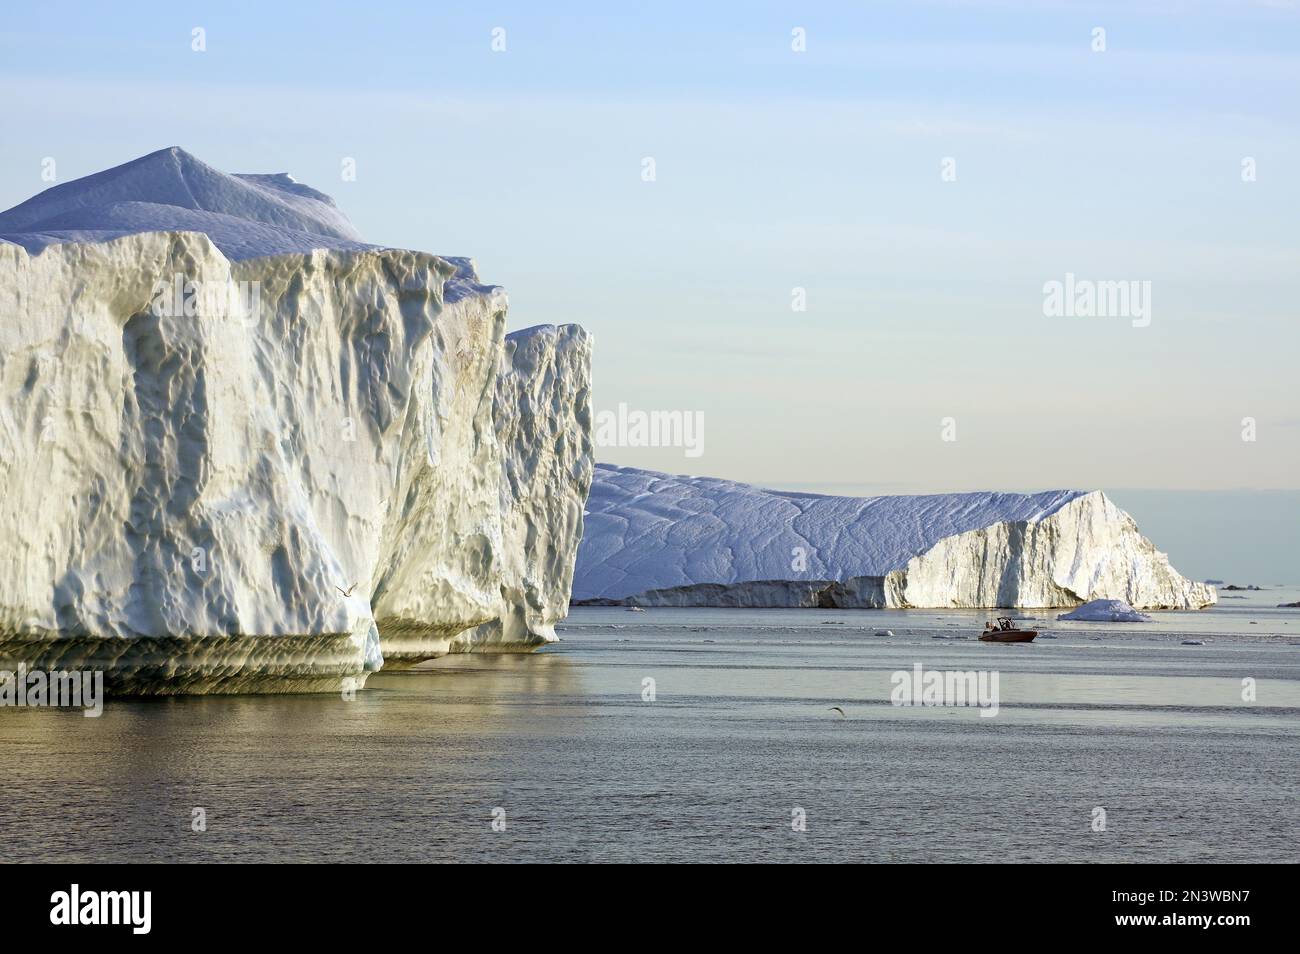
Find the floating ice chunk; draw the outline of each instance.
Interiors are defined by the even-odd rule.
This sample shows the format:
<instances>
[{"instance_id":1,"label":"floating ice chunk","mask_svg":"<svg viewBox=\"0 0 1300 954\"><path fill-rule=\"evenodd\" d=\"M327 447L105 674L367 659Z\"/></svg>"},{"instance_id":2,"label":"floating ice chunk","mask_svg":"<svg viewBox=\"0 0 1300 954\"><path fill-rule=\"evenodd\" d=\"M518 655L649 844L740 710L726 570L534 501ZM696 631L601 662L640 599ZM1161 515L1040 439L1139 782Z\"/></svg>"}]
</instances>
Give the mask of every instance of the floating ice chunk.
<instances>
[{"instance_id":1,"label":"floating ice chunk","mask_svg":"<svg viewBox=\"0 0 1300 954\"><path fill-rule=\"evenodd\" d=\"M1106 599L1099 599L1088 602L1069 613L1059 615L1056 619L1067 621L1110 622L1151 622L1151 617L1141 613L1122 600Z\"/></svg>"}]
</instances>

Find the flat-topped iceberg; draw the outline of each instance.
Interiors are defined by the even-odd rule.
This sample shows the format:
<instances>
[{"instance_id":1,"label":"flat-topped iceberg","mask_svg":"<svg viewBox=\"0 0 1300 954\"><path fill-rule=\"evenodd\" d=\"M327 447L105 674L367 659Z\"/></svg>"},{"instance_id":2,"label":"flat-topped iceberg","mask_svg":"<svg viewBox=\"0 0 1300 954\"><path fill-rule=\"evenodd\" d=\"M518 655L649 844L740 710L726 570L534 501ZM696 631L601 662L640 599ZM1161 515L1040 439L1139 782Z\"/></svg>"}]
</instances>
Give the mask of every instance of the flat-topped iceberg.
<instances>
[{"instance_id":1,"label":"flat-topped iceberg","mask_svg":"<svg viewBox=\"0 0 1300 954\"><path fill-rule=\"evenodd\" d=\"M589 402L590 339L580 328L544 326L505 336L506 293L479 281L471 261L365 244L329 198L282 175L226 176L175 148L46 191L0 216L0 533L0 667L102 667L117 692L324 690L358 684L384 661L410 663L449 651L527 651L553 638L552 625L564 612L592 465Z\"/></svg>"},{"instance_id":2,"label":"flat-topped iceberg","mask_svg":"<svg viewBox=\"0 0 1300 954\"><path fill-rule=\"evenodd\" d=\"M1214 588L1182 578L1137 528L1133 520L1100 492L1056 491L1035 494L979 493L855 498L774 491L721 479L679 476L600 464L596 468L574 583L575 601L669 605L862 607L1069 607L1097 598L1123 599L1142 608L1199 608L1215 602Z\"/></svg>"}]
</instances>

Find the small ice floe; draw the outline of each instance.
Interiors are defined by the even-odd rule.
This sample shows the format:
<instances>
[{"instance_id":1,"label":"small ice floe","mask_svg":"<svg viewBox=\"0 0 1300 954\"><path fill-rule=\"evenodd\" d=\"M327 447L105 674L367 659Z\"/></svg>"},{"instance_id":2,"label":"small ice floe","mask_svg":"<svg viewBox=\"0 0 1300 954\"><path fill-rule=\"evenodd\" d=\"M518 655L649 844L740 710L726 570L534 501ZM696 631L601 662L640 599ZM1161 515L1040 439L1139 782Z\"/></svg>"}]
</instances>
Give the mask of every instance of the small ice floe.
<instances>
[{"instance_id":1,"label":"small ice floe","mask_svg":"<svg viewBox=\"0 0 1300 954\"><path fill-rule=\"evenodd\" d=\"M880 637L894 637L895 635L892 630L877 630L873 635Z\"/></svg>"},{"instance_id":2,"label":"small ice floe","mask_svg":"<svg viewBox=\"0 0 1300 954\"><path fill-rule=\"evenodd\" d=\"M1151 622L1150 617L1135 610L1132 606L1121 600L1107 599L1098 599L1085 603L1069 613L1058 615L1056 619L1066 621L1115 622Z\"/></svg>"},{"instance_id":3,"label":"small ice floe","mask_svg":"<svg viewBox=\"0 0 1300 954\"><path fill-rule=\"evenodd\" d=\"M1041 639L1055 639L1059 637L1055 634L1040 632L1039 637Z\"/></svg>"},{"instance_id":4,"label":"small ice floe","mask_svg":"<svg viewBox=\"0 0 1300 954\"><path fill-rule=\"evenodd\" d=\"M641 607L633 605L634 606L628 606L627 609L628 612L645 612L645 610Z\"/></svg>"},{"instance_id":5,"label":"small ice floe","mask_svg":"<svg viewBox=\"0 0 1300 954\"><path fill-rule=\"evenodd\" d=\"M1199 640L1183 640L1180 645L1189 646L1204 646L1206 642Z\"/></svg>"}]
</instances>

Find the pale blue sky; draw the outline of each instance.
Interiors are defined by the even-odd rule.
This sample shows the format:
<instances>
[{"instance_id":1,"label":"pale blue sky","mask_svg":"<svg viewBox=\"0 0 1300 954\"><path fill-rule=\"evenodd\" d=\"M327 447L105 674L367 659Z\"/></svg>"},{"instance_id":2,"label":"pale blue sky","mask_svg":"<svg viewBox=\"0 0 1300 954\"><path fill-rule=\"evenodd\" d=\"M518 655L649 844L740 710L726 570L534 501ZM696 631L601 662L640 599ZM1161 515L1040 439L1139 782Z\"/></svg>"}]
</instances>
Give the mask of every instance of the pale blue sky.
<instances>
[{"instance_id":1,"label":"pale blue sky","mask_svg":"<svg viewBox=\"0 0 1300 954\"><path fill-rule=\"evenodd\" d=\"M1300 8L1289 2L1069 2L663 3L613 11L608 4L256 3L44 3L7 6L0 28L0 85L7 111L0 137L0 209L41 190L40 160L54 156L62 182L174 144L229 172L286 172L333 195L370 241L475 257L483 277L510 289L513 326L578 321L597 335L595 405L703 411L706 451L602 449L603 460L780 485L863 491L1104 488L1123 504L1123 488L1226 490L1300 487L1300 238ZM1152 281L1152 323L1043 317L1042 284L1069 272L1088 279ZM791 312L792 287L807 288L808 311ZM940 441L942 417L957 419L957 442ZM340 181L342 157L357 159L357 181ZM940 181L942 158L956 158L957 182ZM791 28L806 28L807 52L791 51ZM642 157L656 158L657 182L641 181ZM1092 29L1106 28L1107 52L1091 52ZM1258 181L1242 183L1241 160L1256 159ZM207 52L190 50L194 26L206 29ZM1257 419L1258 440L1240 440L1245 416ZM492 28L506 29L506 52L490 50Z\"/></svg>"}]
</instances>

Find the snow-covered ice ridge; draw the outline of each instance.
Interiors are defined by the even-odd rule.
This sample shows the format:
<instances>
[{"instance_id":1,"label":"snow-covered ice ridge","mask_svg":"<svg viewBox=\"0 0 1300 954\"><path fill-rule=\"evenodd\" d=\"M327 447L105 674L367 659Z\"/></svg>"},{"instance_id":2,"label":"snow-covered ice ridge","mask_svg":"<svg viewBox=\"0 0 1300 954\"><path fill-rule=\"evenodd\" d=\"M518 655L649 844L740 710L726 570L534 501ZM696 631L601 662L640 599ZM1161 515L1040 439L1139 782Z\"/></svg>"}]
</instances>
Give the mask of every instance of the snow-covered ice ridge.
<instances>
[{"instance_id":1,"label":"snow-covered ice ridge","mask_svg":"<svg viewBox=\"0 0 1300 954\"><path fill-rule=\"evenodd\" d=\"M0 536L0 668L105 668L109 686L124 692L305 691L357 686L384 662L402 664L457 651L527 651L554 638L553 623L567 613L570 580L592 471L589 396L591 338L578 326L541 326L505 335L505 291L479 282L472 261L365 244L330 198L283 175L226 176L175 147L49 190L0 215ZM224 298L196 295L178 311L158 289L178 275L195 287L257 290Z\"/></svg>"},{"instance_id":2,"label":"snow-covered ice ridge","mask_svg":"<svg viewBox=\"0 0 1300 954\"><path fill-rule=\"evenodd\" d=\"M573 600L656 605L877 607L1070 607L1098 598L1121 599L1138 608L1200 608L1216 602L1214 588L1183 578L1139 531L1133 519L1100 492L1050 491L1036 494L978 493L855 498L774 491L721 479L683 476L598 464L587 507L586 530L579 549Z\"/></svg>"}]
</instances>

